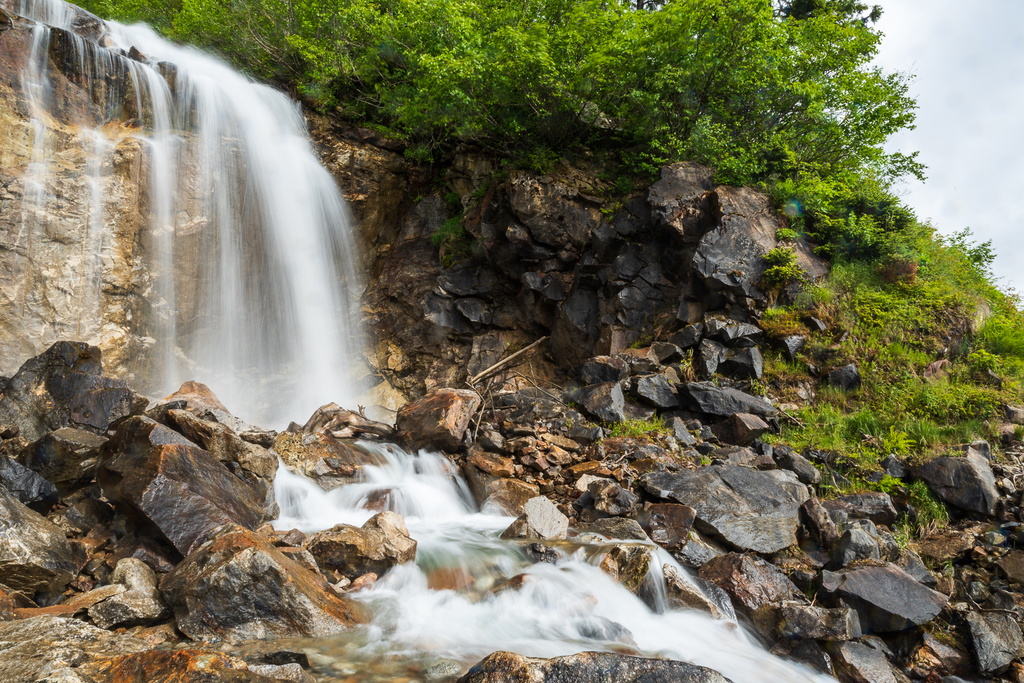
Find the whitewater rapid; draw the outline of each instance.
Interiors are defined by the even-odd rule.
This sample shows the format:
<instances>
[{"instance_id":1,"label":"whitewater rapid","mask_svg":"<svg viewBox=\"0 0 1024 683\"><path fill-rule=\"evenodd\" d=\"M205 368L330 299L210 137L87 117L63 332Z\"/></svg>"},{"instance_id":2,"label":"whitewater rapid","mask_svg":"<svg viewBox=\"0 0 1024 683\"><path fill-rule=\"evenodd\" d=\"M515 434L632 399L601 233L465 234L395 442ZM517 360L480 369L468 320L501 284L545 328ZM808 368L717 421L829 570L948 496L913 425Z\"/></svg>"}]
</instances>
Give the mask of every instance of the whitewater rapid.
<instances>
[{"instance_id":1,"label":"whitewater rapid","mask_svg":"<svg viewBox=\"0 0 1024 683\"><path fill-rule=\"evenodd\" d=\"M416 562L395 567L368 589L351 595L368 606L372 619L358 645L345 651L354 664L389 658L453 660L467 667L496 650L511 650L528 656L551 657L592 650L628 652L689 662L715 669L736 683L790 683L834 680L768 653L734 620L716 620L700 611L671 609L664 603L651 606L608 576L597 566L604 551L617 542L595 542L593 533L577 542L556 544L565 556L555 564L532 561L519 543L498 538L514 518L478 511L465 483L445 456L422 451L412 455L393 445L361 444L380 464L363 466L361 481L325 492L312 481L280 467L275 486L282 517L273 524L280 530L296 528L309 533L343 523L360 525L381 510L380 504L404 516L411 535L418 543ZM653 580L663 582L660 565L673 564L685 577L689 574L662 549L649 543L656 559ZM520 573L527 577L515 589L493 590Z\"/></svg>"}]
</instances>

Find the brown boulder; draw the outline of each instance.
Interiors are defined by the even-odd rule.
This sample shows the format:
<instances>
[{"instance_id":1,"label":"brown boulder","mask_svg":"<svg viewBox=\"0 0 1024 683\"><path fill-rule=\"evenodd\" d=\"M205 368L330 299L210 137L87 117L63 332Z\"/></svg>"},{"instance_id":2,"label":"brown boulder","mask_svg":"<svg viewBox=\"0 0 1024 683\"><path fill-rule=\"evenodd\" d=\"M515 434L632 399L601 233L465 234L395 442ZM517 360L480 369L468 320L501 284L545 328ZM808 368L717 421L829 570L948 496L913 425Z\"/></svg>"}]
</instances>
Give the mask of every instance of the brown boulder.
<instances>
[{"instance_id":1,"label":"brown boulder","mask_svg":"<svg viewBox=\"0 0 1024 683\"><path fill-rule=\"evenodd\" d=\"M136 416L124 422L103 449L97 478L106 496L114 502L131 508L151 523L183 554L187 554L206 539L213 530L231 522L252 529L263 521L264 501L252 487L234 475L218 460L180 435L148 418Z\"/></svg>"},{"instance_id":2,"label":"brown boulder","mask_svg":"<svg viewBox=\"0 0 1024 683\"><path fill-rule=\"evenodd\" d=\"M491 654L468 671L457 683L563 683L606 683L612 681L619 683L727 683L727 679L711 669L677 661L644 658L611 653L589 652L549 659L532 658L509 652L500 651Z\"/></svg>"},{"instance_id":3,"label":"brown boulder","mask_svg":"<svg viewBox=\"0 0 1024 683\"><path fill-rule=\"evenodd\" d=\"M160 591L174 611L178 630L195 640L237 640L295 637L318 637L343 632L361 619L354 605L336 593L323 578L288 558L259 534L239 527L229 527L199 547L161 581Z\"/></svg>"},{"instance_id":4,"label":"brown boulder","mask_svg":"<svg viewBox=\"0 0 1024 683\"><path fill-rule=\"evenodd\" d=\"M711 559L699 568L699 576L723 589L730 597L737 610L749 616L758 608L777 605L786 601L807 602L796 586L778 569L761 558L747 554L728 553Z\"/></svg>"},{"instance_id":5,"label":"brown boulder","mask_svg":"<svg viewBox=\"0 0 1024 683\"><path fill-rule=\"evenodd\" d=\"M385 511L374 516L361 527L342 524L316 534L309 539L307 548L323 572L337 572L350 579L372 572L380 576L395 565L415 561L417 542L410 537L403 518L395 512Z\"/></svg>"},{"instance_id":6,"label":"brown boulder","mask_svg":"<svg viewBox=\"0 0 1024 683\"><path fill-rule=\"evenodd\" d=\"M411 448L434 448L447 451L457 451L461 446L470 422L481 402L480 396L475 391L451 389L438 389L418 400L404 406L398 413L396 422L399 440Z\"/></svg>"}]
</instances>

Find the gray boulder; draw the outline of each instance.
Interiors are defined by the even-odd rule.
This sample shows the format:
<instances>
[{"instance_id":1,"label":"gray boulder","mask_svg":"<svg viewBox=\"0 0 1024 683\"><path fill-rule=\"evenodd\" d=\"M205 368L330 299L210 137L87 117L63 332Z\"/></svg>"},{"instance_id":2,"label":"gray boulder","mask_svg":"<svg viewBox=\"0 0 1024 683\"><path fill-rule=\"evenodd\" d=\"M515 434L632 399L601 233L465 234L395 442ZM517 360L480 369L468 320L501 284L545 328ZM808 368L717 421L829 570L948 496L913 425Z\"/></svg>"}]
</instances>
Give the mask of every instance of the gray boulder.
<instances>
[{"instance_id":1,"label":"gray boulder","mask_svg":"<svg viewBox=\"0 0 1024 683\"><path fill-rule=\"evenodd\" d=\"M883 633L898 632L927 623L936 617L948 601L947 597L924 586L896 565L888 564L884 566L869 566L835 572L824 570L821 576L821 588L823 593L837 600L841 600L858 611L863 628L876 632Z\"/></svg>"},{"instance_id":2,"label":"gray boulder","mask_svg":"<svg viewBox=\"0 0 1024 683\"><path fill-rule=\"evenodd\" d=\"M828 375L828 381L830 385L838 388L844 391L852 391L858 388L861 383L861 379L859 371L856 364L852 363L830 371Z\"/></svg>"},{"instance_id":3,"label":"gray boulder","mask_svg":"<svg viewBox=\"0 0 1024 683\"><path fill-rule=\"evenodd\" d=\"M0 489L4 489L16 497L19 501L38 512L45 513L49 511L59 498L59 492L53 484L16 461L4 456L0 456Z\"/></svg>"},{"instance_id":4,"label":"gray boulder","mask_svg":"<svg viewBox=\"0 0 1024 683\"><path fill-rule=\"evenodd\" d=\"M526 503L524 507L524 513L511 524L502 534L502 538L557 540L565 538L568 528L568 518L558 510L554 503L544 496L537 496Z\"/></svg>"},{"instance_id":5,"label":"gray boulder","mask_svg":"<svg viewBox=\"0 0 1024 683\"><path fill-rule=\"evenodd\" d=\"M1019 624L1012 614L992 612L970 612L966 617L972 650L975 656L979 671L985 674L998 674L1005 670L1012 661L1024 656L1024 638Z\"/></svg>"},{"instance_id":6,"label":"gray boulder","mask_svg":"<svg viewBox=\"0 0 1024 683\"><path fill-rule=\"evenodd\" d=\"M94 477L101 448L108 439L83 429L63 428L47 434L29 445L19 456L20 462L53 483L66 493L87 482Z\"/></svg>"},{"instance_id":7,"label":"gray boulder","mask_svg":"<svg viewBox=\"0 0 1024 683\"><path fill-rule=\"evenodd\" d=\"M969 449L964 457L939 457L912 469L913 476L926 482L931 489L941 500L963 510L991 516L995 513L1000 496L990 464L982 455L973 449Z\"/></svg>"},{"instance_id":8,"label":"gray boulder","mask_svg":"<svg viewBox=\"0 0 1024 683\"><path fill-rule=\"evenodd\" d=\"M809 498L809 492L793 473L779 470L759 471L739 466L721 465L674 473L662 472L649 473L641 478L641 485L650 495L690 506L695 512L697 529L722 539L736 548L764 553L773 553L796 544L800 507Z\"/></svg>"},{"instance_id":9,"label":"gray boulder","mask_svg":"<svg viewBox=\"0 0 1024 683\"><path fill-rule=\"evenodd\" d=\"M687 384L680 388L680 395L686 399L693 408L709 415L727 417L737 413L748 413L762 417L777 415L777 409L765 399L750 395L733 388L723 388L707 382L696 382Z\"/></svg>"},{"instance_id":10,"label":"gray boulder","mask_svg":"<svg viewBox=\"0 0 1024 683\"><path fill-rule=\"evenodd\" d=\"M629 419L626 413L625 398L619 382L607 382L582 388L574 394L574 398L591 417L610 422L620 422Z\"/></svg>"}]
</instances>

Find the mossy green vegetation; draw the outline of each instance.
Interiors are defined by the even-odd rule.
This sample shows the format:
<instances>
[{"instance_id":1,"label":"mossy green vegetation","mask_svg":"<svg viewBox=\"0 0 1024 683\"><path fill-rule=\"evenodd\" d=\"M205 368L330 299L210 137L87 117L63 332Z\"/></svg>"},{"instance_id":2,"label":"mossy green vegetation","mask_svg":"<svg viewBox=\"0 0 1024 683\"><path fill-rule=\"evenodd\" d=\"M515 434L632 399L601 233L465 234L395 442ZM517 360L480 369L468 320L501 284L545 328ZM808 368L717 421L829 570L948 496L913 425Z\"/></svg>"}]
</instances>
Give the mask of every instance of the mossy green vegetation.
<instances>
[{"instance_id":1,"label":"mossy green vegetation","mask_svg":"<svg viewBox=\"0 0 1024 683\"><path fill-rule=\"evenodd\" d=\"M644 420L638 419L612 423L606 425L607 433L608 437L627 437L638 438L647 437L653 434L662 433L668 433L668 429L665 425L664 420L660 417L655 417L650 419Z\"/></svg>"}]
</instances>

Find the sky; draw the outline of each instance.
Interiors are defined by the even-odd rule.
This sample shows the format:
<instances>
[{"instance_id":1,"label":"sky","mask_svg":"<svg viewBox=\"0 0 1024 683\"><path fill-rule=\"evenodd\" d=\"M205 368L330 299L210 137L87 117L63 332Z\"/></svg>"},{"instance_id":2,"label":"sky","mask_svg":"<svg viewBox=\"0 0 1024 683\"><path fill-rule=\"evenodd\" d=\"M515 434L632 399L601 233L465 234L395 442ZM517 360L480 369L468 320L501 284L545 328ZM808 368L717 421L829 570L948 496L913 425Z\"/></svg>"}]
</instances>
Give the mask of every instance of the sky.
<instances>
[{"instance_id":1,"label":"sky","mask_svg":"<svg viewBox=\"0 0 1024 683\"><path fill-rule=\"evenodd\" d=\"M876 63L887 71L914 75L909 92L918 102L916 129L895 135L888 148L904 152L920 151L918 159L927 166L925 182L909 181L897 185L897 192L921 219L930 221L940 232L949 233L970 227L978 241L991 239L997 256L992 269L1002 285L1024 292L1024 0L873 0L884 9L878 28L885 33Z\"/></svg>"}]
</instances>

